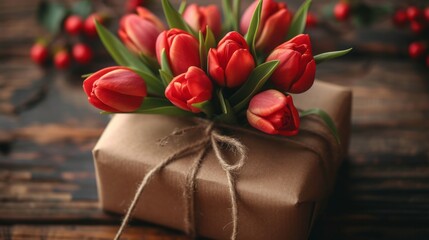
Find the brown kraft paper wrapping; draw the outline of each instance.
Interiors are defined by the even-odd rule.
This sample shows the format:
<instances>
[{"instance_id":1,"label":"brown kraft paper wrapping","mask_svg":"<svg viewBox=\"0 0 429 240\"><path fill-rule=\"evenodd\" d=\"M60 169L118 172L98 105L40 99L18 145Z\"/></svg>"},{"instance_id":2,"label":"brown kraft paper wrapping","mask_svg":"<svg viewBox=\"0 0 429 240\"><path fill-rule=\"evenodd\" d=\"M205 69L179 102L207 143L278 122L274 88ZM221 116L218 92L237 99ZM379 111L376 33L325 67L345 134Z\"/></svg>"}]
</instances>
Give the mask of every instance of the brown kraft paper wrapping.
<instances>
[{"instance_id":1,"label":"brown kraft paper wrapping","mask_svg":"<svg viewBox=\"0 0 429 240\"><path fill-rule=\"evenodd\" d=\"M236 186L238 197L238 239L307 239L313 222L323 202L327 197L334 184L336 172L347 149L350 125L351 93L349 89L317 81L307 93L294 96L295 104L299 109L320 108L326 111L333 119L341 135L341 145L337 144L334 137L318 117L309 116L302 119L300 133L293 137L270 136L253 130L238 129L226 132L240 141L247 147L248 155L244 166L237 175ZM190 133L172 137L165 146L160 146L156 141L170 134L173 130L194 124L192 120L159 115L118 114L111 121L94 149L99 196L102 209L124 215L137 188L146 173L162 160L170 155L178 148L193 142L199 137L198 133ZM135 218L184 231L185 203L183 196L186 176L193 160L192 155L175 161L162 170L147 186L133 214ZM203 162L197 177L197 189L195 195L196 228L198 235L216 239L229 239L232 230L230 198L226 176L211 149Z\"/></svg>"}]
</instances>

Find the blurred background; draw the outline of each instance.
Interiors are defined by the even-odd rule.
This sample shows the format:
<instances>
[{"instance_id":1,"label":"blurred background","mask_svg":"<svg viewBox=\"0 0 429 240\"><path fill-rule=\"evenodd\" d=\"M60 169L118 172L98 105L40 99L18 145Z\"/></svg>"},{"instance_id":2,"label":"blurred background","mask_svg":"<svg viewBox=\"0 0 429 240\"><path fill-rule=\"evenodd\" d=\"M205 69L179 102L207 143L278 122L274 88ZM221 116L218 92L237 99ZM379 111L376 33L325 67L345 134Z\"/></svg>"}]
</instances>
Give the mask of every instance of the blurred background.
<instances>
[{"instance_id":1,"label":"blurred background","mask_svg":"<svg viewBox=\"0 0 429 240\"><path fill-rule=\"evenodd\" d=\"M110 118L88 104L82 88L83 75L114 64L96 36L92 36L91 26L86 26L85 20L93 16L116 33L119 18L139 5L147 7L160 16L162 12L159 1L152 0L138 1L102 0L90 1L26 1L0 0L0 239L111 239L121 217L105 214L98 208L96 183L91 151ZM306 30L311 36L315 54L353 47L353 51L345 57L321 64L317 70L317 79L353 88L352 132L349 154L340 170L335 190L326 209L311 234L311 239L429 239L429 36L429 1L374 1L352 0L348 1L318 0L311 6ZM146 223L135 221L125 235L129 239L186 239L181 233ZM81 15L84 26L80 33L73 33L73 22L66 28L67 18L74 14ZM299 0L286 0L288 7L294 12L303 1ZM220 1L200 0L195 2L203 5ZM243 0L243 10L253 1ZM178 7L179 1L171 1Z\"/></svg>"}]
</instances>

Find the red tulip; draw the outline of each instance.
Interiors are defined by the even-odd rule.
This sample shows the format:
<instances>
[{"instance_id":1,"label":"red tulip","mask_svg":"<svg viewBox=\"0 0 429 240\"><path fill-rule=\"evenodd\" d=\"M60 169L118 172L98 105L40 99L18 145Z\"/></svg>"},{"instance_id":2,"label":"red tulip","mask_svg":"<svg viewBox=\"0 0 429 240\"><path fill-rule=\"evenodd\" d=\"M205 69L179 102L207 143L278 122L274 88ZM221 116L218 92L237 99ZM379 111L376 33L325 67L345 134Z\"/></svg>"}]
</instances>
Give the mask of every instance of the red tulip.
<instances>
[{"instance_id":1,"label":"red tulip","mask_svg":"<svg viewBox=\"0 0 429 240\"><path fill-rule=\"evenodd\" d=\"M260 93L256 95L251 99L247 113L247 118L250 125L259 130L266 133L275 135L292 136L297 134L298 132L300 121L298 112L293 103L292 96L284 94L276 90L271 89Z\"/></svg>"},{"instance_id":2,"label":"red tulip","mask_svg":"<svg viewBox=\"0 0 429 240\"><path fill-rule=\"evenodd\" d=\"M190 4L186 9L183 15L184 20L196 31L201 31L204 35L206 32L206 26L208 26L213 32L215 36L219 36L221 32L221 13L216 5L203 6L199 6L196 4Z\"/></svg>"},{"instance_id":3,"label":"red tulip","mask_svg":"<svg viewBox=\"0 0 429 240\"><path fill-rule=\"evenodd\" d=\"M155 47L157 37L164 29L162 22L153 14L148 10L139 6L137 9L138 14L128 14L122 17L121 22L120 20L119 36L126 46L131 50L136 53L141 53L147 56L155 57L156 55Z\"/></svg>"},{"instance_id":4,"label":"red tulip","mask_svg":"<svg viewBox=\"0 0 429 240\"><path fill-rule=\"evenodd\" d=\"M110 112L132 112L138 109L147 95L147 90L145 81L138 75L126 67L114 66L116 67L109 67L101 70L93 74L85 80L84 79L83 86L84 90L88 97L89 102L96 107L102 110Z\"/></svg>"},{"instance_id":5,"label":"red tulip","mask_svg":"<svg viewBox=\"0 0 429 240\"><path fill-rule=\"evenodd\" d=\"M268 53L283 41L287 34L291 23L292 15L290 11L287 8L285 3L278 3L272 0L263 1L261 17L258 33L257 32L256 49L262 51ZM253 15L257 6L258 1L256 1L250 5L245 12L242 17L240 25L241 32L244 34L247 33Z\"/></svg>"},{"instance_id":6,"label":"red tulip","mask_svg":"<svg viewBox=\"0 0 429 240\"><path fill-rule=\"evenodd\" d=\"M170 100L174 105L184 110L189 111L196 113L200 112L202 110L191 105L199 103L210 100L212 98L212 94L213 88L212 83L204 71L197 67L191 66L188 71L177 76L170 82L165 91L166 98Z\"/></svg>"},{"instance_id":7,"label":"red tulip","mask_svg":"<svg viewBox=\"0 0 429 240\"><path fill-rule=\"evenodd\" d=\"M209 74L211 75L212 79L216 81L218 85L232 88L233 87L237 87L243 84L247 79L252 71L255 67L255 63L253 57L245 40L238 32L229 32L219 43L217 49L210 49L208 56L208 64Z\"/></svg>"},{"instance_id":8,"label":"red tulip","mask_svg":"<svg viewBox=\"0 0 429 240\"><path fill-rule=\"evenodd\" d=\"M189 67L193 66L200 67L199 44L198 40L190 34L182 30L176 29L172 29L162 32L158 37L156 43L156 53L159 63L161 63L161 53L164 48L171 69L174 75L176 76L187 71Z\"/></svg>"},{"instance_id":9,"label":"red tulip","mask_svg":"<svg viewBox=\"0 0 429 240\"><path fill-rule=\"evenodd\" d=\"M294 93L301 93L307 91L312 86L315 77L316 65L312 53L311 44L309 36L305 34L301 34L280 45L268 56L267 61L278 60L281 62L271 77L271 81L279 88L284 91Z\"/></svg>"}]
</instances>

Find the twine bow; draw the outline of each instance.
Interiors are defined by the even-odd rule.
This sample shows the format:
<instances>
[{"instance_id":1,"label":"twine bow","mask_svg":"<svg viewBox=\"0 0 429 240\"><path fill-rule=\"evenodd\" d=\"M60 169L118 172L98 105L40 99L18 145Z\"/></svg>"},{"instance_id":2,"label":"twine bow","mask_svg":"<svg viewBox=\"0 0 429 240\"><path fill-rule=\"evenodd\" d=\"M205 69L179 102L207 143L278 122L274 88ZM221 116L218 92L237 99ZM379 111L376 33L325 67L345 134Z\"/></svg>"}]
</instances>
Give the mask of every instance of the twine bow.
<instances>
[{"instance_id":1,"label":"twine bow","mask_svg":"<svg viewBox=\"0 0 429 240\"><path fill-rule=\"evenodd\" d=\"M194 194L196 187L196 176L209 149L212 148L219 163L227 175L231 204L232 208L231 213L233 227L231 237L232 240L236 239L238 231L238 217L237 194L235 186L236 177L234 173L243 167L246 156L246 148L241 142L233 138L221 134L213 128L215 123L211 122L207 125L201 124L173 131L170 135L164 138L160 142L161 145L165 145L170 137L176 135L180 135L191 130L204 129L203 136L200 140L192 144L186 146L180 149L162 161L150 171L146 175L141 182L128 209L119 229L114 239L119 240L128 223L129 220L145 188L150 180L165 167L176 160L187 155L196 154L196 157L186 177L185 190L184 195L186 203L185 212L186 210L185 225L186 231L193 239L196 235L195 226ZM235 163L230 164L226 159L222 151L222 145L225 145L231 151L239 156Z\"/></svg>"}]
</instances>

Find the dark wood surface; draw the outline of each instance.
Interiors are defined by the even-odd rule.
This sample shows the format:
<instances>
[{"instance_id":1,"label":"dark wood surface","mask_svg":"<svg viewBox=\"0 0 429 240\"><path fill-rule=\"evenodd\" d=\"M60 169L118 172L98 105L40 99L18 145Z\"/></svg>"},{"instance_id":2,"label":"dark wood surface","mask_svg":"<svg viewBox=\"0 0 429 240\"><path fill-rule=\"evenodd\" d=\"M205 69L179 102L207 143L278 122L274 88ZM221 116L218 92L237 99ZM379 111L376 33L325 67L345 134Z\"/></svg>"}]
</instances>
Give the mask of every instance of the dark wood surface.
<instances>
[{"instance_id":1,"label":"dark wood surface","mask_svg":"<svg viewBox=\"0 0 429 240\"><path fill-rule=\"evenodd\" d=\"M405 31L393 30L388 22L381 22L367 29L345 29L337 26L313 30L316 51L329 50L351 46L355 47L354 53L343 59L321 65L316 76L324 81L351 87L354 95L353 100L352 134L349 154L340 170L336 187L326 210L313 230L311 239L429 239L429 70L405 57L406 44L413 38ZM118 227L120 216L106 214L98 208L95 178L91 150L108 121L108 117L100 114L88 104L81 88L81 80L78 75L48 69L44 70L32 64L28 56L29 49L33 41L41 32L34 19L37 1L24 1L2 0L0 4L0 233L0 239L111 239ZM125 233L127 239L187 239L182 233L149 224L135 221ZM100 51L97 57L105 59L88 70L93 70L112 64L104 51ZM288 1L293 8L299 1Z\"/></svg>"}]
</instances>

